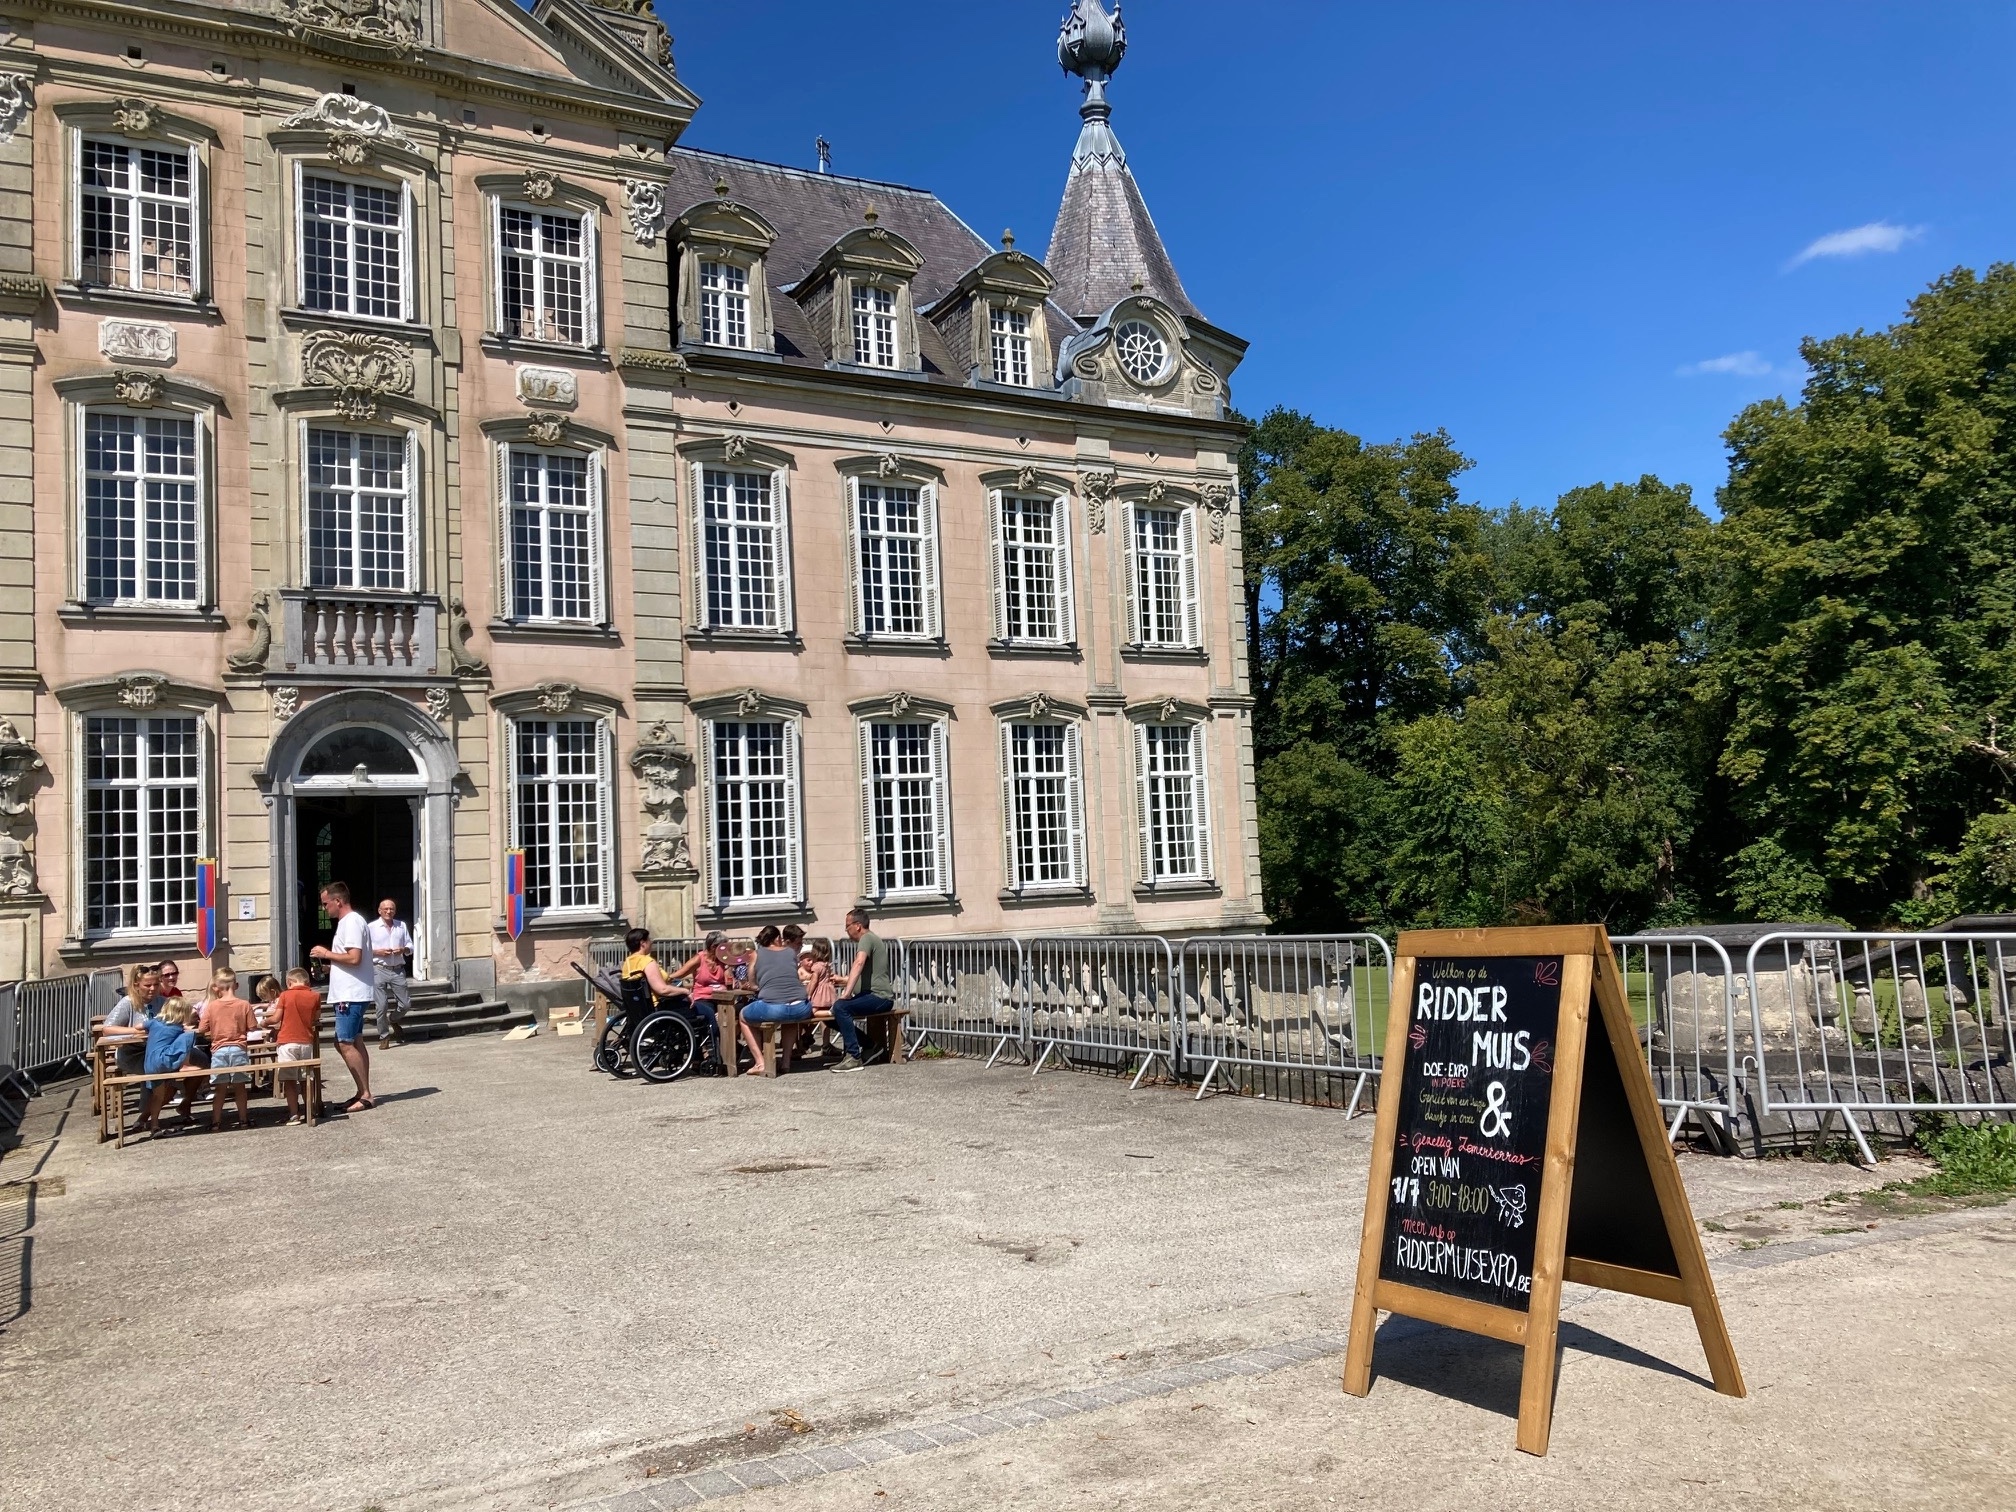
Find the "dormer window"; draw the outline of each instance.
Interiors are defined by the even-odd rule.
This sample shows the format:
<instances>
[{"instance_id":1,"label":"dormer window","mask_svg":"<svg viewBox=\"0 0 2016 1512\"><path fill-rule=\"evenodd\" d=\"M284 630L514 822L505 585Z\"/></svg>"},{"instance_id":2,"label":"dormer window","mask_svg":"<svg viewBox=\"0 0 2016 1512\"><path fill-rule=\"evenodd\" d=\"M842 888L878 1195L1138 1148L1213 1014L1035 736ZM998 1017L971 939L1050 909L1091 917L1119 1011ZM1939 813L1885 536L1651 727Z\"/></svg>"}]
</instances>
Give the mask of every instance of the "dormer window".
<instances>
[{"instance_id":1,"label":"dormer window","mask_svg":"<svg viewBox=\"0 0 2016 1512\"><path fill-rule=\"evenodd\" d=\"M1145 388L1157 384L1166 376L1169 364L1169 349L1160 332L1152 325L1139 320L1123 323L1114 334L1114 350L1116 359L1127 376Z\"/></svg>"},{"instance_id":2,"label":"dormer window","mask_svg":"<svg viewBox=\"0 0 2016 1512\"><path fill-rule=\"evenodd\" d=\"M702 342L707 345L747 350L750 345L750 303L748 270L731 263L703 261L699 269L699 294Z\"/></svg>"},{"instance_id":3,"label":"dormer window","mask_svg":"<svg viewBox=\"0 0 2016 1512\"><path fill-rule=\"evenodd\" d=\"M1052 381L1052 356L1045 308L1055 282L1040 262L1012 248L1012 236L1007 236L1008 246L976 263L926 312L974 383L1021 389L1048 388Z\"/></svg>"},{"instance_id":4,"label":"dormer window","mask_svg":"<svg viewBox=\"0 0 2016 1512\"><path fill-rule=\"evenodd\" d=\"M1024 313L1003 308L997 305L990 309L992 370L994 381L1001 384L1020 387L1030 387L1032 375L1030 317Z\"/></svg>"},{"instance_id":5,"label":"dormer window","mask_svg":"<svg viewBox=\"0 0 2016 1512\"><path fill-rule=\"evenodd\" d=\"M856 283L852 293L855 361L865 366L892 369L898 367L898 337L896 297L892 290Z\"/></svg>"}]
</instances>

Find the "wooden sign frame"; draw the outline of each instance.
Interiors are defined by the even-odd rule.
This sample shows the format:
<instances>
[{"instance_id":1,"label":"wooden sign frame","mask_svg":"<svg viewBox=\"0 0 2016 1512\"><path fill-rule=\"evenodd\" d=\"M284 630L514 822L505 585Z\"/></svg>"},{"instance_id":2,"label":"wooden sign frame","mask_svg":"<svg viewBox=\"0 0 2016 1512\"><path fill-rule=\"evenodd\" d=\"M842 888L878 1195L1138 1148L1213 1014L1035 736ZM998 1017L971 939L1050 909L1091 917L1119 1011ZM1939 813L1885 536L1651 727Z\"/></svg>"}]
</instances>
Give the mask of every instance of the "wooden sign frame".
<instances>
[{"instance_id":1,"label":"wooden sign frame","mask_svg":"<svg viewBox=\"0 0 2016 1512\"><path fill-rule=\"evenodd\" d=\"M1717 1392L1739 1398L1747 1394L1637 1036L1606 930L1599 926L1552 926L1520 929L1411 931L1400 934L1392 978L1386 1044L1343 1389L1353 1397L1369 1395L1377 1314L1390 1311L1520 1345L1524 1351L1516 1447L1535 1456L1547 1453L1555 1391L1560 1293L1568 1281L1690 1307ZM1418 960L1562 957L1549 1112L1536 1213L1530 1295L1524 1312L1381 1278L1381 1261L1387 1242L1388 1194L1394 1163ZM1599 1034L1616 1065L1639 1148L1676 1265L1672 1274L1570 1253L1571 1207L1591 1041ZM1600 1221L1601 1215L1576 1207L1574 1217Z\"/></svg>"}]
</instances>

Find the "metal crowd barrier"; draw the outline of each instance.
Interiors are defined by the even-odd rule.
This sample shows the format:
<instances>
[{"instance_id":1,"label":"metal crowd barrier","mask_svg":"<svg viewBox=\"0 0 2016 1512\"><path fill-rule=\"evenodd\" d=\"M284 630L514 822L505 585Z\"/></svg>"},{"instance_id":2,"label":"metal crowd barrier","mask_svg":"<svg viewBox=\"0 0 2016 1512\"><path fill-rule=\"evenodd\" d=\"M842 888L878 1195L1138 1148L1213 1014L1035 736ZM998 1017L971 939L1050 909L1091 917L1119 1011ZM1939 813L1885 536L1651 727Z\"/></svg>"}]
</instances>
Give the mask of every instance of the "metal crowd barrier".
<instances>
[{"instance_id":1,"label":"metal crowd barrier","mask_svg":"<svg viewBox=\"0 0 2016 1512\"><path fill-rule=\"evenodd\" d=\"M1026 1064L1030 1057L1023 946L1009 937L962 937L906 942L900 952L900 985L913 1054L929 1043L951 1054L976 1054L985 1049L989 1067L1012 1047Z\"/></svg>"},{"instance_id":2,"label":"metal crowd barrier","mask_svg":"<svg viewBox=\"0 0 2016 1512\"><path fill-rule=\"evenodd\" d=\"M1749 951L1745 972L1757 1062L1759 1114L1816 1114L1821 1134L1837 1119L1844 1122L1865 1162L1875 1161L1858 1115L1944 1113L2016 1114L2016 1034L2011 1028L2012 999L2016 999L2016 934L1783 933L1764 936Z\"/></svg>"},{"instance_id":3,"label":"metal crowd barrier","mask_svg":"<svg viewBox=\"0 0 2016 1512\"><path fill-rule=\"evenodd\" d=\"M1322 1100L1323 1086L1352 1082L1345 1117L1356 1114L1371 1078L1380 1075L1381 1040L1391 977L1391 948L1376 934L1341 936L1245 936L1193 938L1181 947L1181 1015L1183 1052L1187 1066L1205 1065L1198 1100L1235 1072L1244 1072L1247 1084L1287 1081L1289 1096L1307 1087L1310 1101Z\"/></svg>"},{"instance_id":4,"label":"metal crowd barrier","mask_svg":"<svg viewBox=\"0 0 2016 1512\"><path fill-rule=\"evenodd\" d=\"M1176 1075L1181 1046L1175 957L1169 941L1157 935L1038 937L1022 945L1025 1009L1030 1047L1041 1047L1031 1074L1039 1074L1054 1054L1067 1065L1073 1057L1110 1060L1122 1071L1132 1060L1140 1063L1131 1085L1137 1089L1158 1061Z\"/></svg>"},{"instance_id":5,"label":"metal crowd barrier","mask_svg":"<svg viewBox=\"0 0 2016 1512\"><path fill-rule=\"evenodd\" d=\"M1671 1144L1691 1114L1720 1154L1737 1154L1737 1130L1743 1109L1735 1003L1737 974L1723 945L1703 935L1614 936L1611 941L1659 1100L1672 1117L1666 1134Z\"/></svg>"},{"instance_id":6,"label":"metal crowd barrier","mask_svg":"<svg viewBox=\"0 0 2016 1512\"><path fill-rule=\"evenodd\" d=\"M89 1048L89 1021L93 1013L109 1007L103 985L94 995L93 984L117 984L118 972L107 971L22 981L15 985L16 1067L31 1073L85 1059Z\"/></svg>"}]
</instances>

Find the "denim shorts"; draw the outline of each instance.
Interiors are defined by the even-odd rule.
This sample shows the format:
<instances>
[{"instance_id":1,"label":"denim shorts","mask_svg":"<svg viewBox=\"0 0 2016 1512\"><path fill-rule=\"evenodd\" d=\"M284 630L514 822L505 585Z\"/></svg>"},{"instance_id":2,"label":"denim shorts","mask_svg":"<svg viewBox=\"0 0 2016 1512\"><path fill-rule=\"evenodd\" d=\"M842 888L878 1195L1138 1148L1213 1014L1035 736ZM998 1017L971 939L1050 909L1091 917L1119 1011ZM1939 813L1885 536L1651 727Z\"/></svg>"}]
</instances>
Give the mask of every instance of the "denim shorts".
<instances>
[{"instance_id":1,"label":"denim shorts","mask_svg":"<svg viewBox=\"0 0 2016 1512\"><path fill-rule=\"evenodd\" d=\"M813 1010L808 1000L790 1004L777 1004L758 999L750 1003L742 1010L741 1017L744 1022L755 1023L786 1023L803 1022L812 1018Z\"/></svg>"},{"instance_id":2,"label":"denim shorts","mask_svg":"<svg viewBox=\"0 0 2016 1512\"><path fill-rule=\"evenodd\" d=\"M335 1040L339 1043L356 1043L362 1036L366 1012L372 1006L369 1001L331 1004L335 1015Z\"/></svg>"},{"instance_id":3,"label":"denim shorts","mask_svg":"<svg viewBox=\"0 0 2016 1512\"><path fill-rule=\"evenodd\" d=\"M244 1046L226 1046L213 1049L211 1064L214 1083L220 1085L248 1085L252 1079L249 1072L235 1069L247 1067L249 1063L249 1052Z\"/></svg>"}]
</instances>

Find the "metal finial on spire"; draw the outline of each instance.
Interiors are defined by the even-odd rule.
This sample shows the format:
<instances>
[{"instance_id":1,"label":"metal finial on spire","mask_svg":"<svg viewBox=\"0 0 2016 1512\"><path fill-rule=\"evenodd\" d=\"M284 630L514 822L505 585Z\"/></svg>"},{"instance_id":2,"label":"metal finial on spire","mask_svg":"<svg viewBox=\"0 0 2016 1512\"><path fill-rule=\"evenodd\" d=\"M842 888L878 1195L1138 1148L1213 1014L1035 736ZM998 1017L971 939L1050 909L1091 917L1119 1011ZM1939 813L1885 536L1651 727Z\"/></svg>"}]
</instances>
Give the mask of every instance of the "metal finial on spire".
<instances>
[{"instance_id":1,"label":"metal finial on spire","mask_svg":"<svg viewBox=\"0 0 2016 1512\"><path fill-rule=\"evenodd\" d=\"M822 135L817 138L815 145L818 163L818 171L822 174L831 174L831 144Z\"/></svg>"},{"instance_id":2,"label":"metal finial on spire","mask_svg":"<svg viewBox=\"0 0 2016 1512\"><path fill-rule=\"evenodd\" d=\"M1108 16L1100 0L1075 0L1061 25L1058 46L1060 63L1065 70L1090 80L1110 78L1121 62L1126 49L1126 33L1119 6Z\"/></svg>"},{"instance_id":3,"label":"metal finial on spire","mask_svg":"<svg viewBox=\"0 0 2016 1512\"><path fill-rule=\"evenodd\" d=\"M1001 237L1001 243L1004 250L1012 250L1016 240L1013 230L1009 228L1004 230Z\"/></svg>"}]
</instances>

